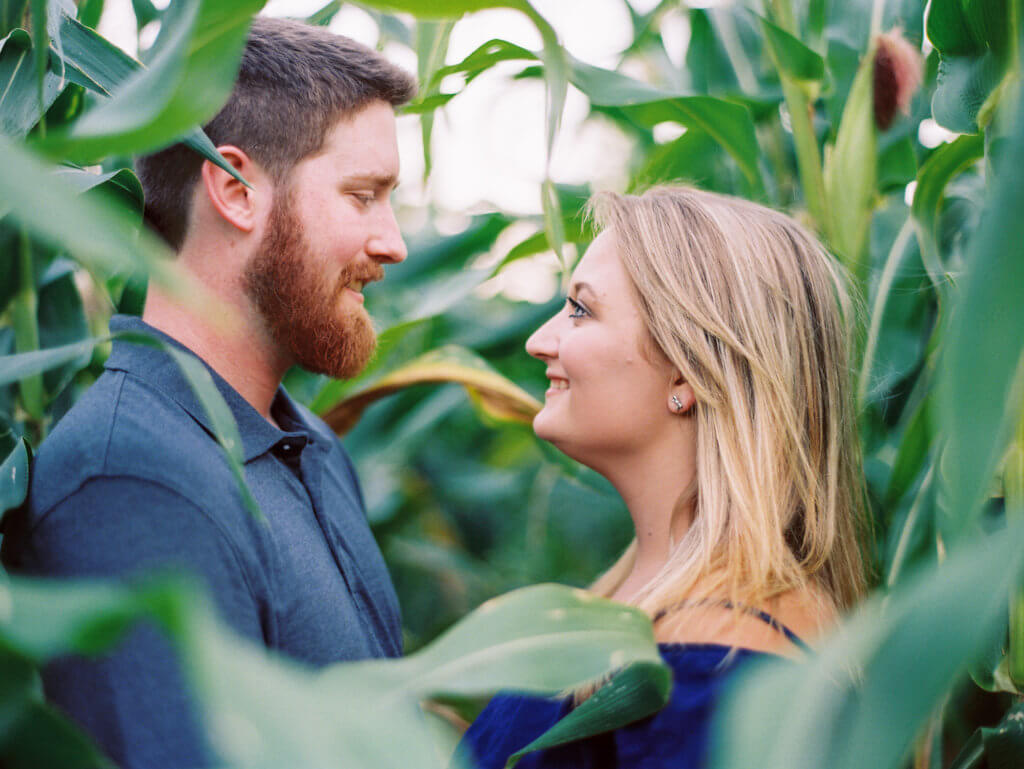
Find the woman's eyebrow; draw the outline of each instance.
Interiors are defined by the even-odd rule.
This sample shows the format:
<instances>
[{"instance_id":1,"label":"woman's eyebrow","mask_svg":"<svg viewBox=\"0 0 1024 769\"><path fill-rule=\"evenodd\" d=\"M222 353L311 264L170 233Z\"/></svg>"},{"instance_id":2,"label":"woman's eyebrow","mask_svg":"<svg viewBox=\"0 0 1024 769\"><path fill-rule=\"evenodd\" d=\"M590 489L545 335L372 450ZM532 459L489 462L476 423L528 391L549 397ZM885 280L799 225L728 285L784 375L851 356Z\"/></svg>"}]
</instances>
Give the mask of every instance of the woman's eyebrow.
<instances>
[{"instance_id":1,"label":"woman's eyebrow","mask_svg":"<svg viewBox=\"0 0 1024 769\"><path fill-rule=\"evenodd\" d=\"M584 281L578 281L572 284L572 293L577 296L582 292L585 292L589 294L592 300L597 301L597 295L593 288L589 284Z\"/></svg>"}]
</instances>

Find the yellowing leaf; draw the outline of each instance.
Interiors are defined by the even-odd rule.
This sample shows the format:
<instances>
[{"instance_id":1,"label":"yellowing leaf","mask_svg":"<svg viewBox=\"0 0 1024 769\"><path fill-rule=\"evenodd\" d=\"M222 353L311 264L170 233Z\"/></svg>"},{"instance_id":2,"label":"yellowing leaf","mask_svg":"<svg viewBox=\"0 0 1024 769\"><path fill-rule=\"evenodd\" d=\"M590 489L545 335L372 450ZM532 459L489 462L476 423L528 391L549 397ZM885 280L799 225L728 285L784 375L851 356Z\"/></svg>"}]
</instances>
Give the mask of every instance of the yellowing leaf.
<instances>
[{"instance_id":1,"label":"yellowing leaf","mask_svg":"<svg viewBox=\"0 0 1024 769\"><path fill-rule=\"evenodd\" d=\"M394 369L353 392L322 415L327 424L339 435L343 435L354 426L367 406L381 398L409 387L422 384L455 382L462 385L477 406L490 416L500 420L529 424L541 407L540 403L527 392L489 366L485 361L469 350L458 346L449 345L427 353L402 366Z\"/></svg>"}]
</instances>

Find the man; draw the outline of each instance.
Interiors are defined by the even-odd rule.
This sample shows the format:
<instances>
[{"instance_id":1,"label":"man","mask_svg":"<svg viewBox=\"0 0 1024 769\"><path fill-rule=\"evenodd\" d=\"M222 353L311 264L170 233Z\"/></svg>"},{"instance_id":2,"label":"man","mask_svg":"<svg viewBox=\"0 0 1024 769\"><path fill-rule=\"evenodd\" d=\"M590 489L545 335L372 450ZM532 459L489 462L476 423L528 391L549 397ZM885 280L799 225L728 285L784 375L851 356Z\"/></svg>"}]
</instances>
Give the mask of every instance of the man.
<instances>
[{"instance_id":1,"label":"man","mask_svg":"<svg viewBox=\"0 0 1024 769\"><path fill-rule=\"evenodd\" d=\"M375 344L361 289L407 255L389 201L399 168L393 108L413 97L415 81L375 52L320 28L258 17L252 27L234 93L205 130L251 188L179 145L140 159L137 168L147 196L147 219L172 244L182 265L233 313L207 314L151 286L142 320L117 316L111 330L141 332L193 353L208 366L238 425L244 450L246 480L263 513L260 520L246 509L205 412L171 356L159 349L116 340L104 374L62 420L38 453L25 518L5 543L4 561L17 572L46 576L127 578L173 568L200 576L224 619L236 632L310 665L401 654L400 608L383 561L367 525L361 492L349 457L325 424L290 399L280 386L285 371L295 364L336 377L352 377L366 364ZM216 763L168 643L154 628L144 626L102 660L63 659L44 671L45 694L93 735L103 749L122 767L197 767Z\"/></svg>"}]
</instances>

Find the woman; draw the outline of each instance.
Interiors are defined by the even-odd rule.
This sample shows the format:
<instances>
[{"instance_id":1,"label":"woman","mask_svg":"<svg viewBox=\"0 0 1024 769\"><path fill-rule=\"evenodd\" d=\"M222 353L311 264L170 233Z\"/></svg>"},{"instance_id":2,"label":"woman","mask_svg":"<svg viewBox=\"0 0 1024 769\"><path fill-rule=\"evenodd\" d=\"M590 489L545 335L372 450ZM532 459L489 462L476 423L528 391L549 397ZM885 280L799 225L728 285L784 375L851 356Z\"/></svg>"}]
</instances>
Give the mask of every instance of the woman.
<instances>
[{"instance_id":1,"label":"woman","mask_svg":"<svg viewBox=\"0 0 1024 769\"><path fill-rule=\"evenodd\" d=\"M851 393L848 345L850 308L841 271L813 237L786 216L751 202L687 188L656 188L639 197L602 194L590 202L600 232L572 275L566 307L529 338L526 351L546 364L551 385L533 425L537 435L606 477L621 495L635 524L636 538L621 559L592 586L595 592L642 608L651 615L662 655L675 679L671 702L657 715L611 733L525 757L518 767L698 767L705 761L710 716L723 682L747 659L766 654L797 656L864 593L865 579L861 549L862 481ZM467 732L464 744L482 767L502 767L508 756L540 735L571 708L571 702L503 695L495 698Z\"/></svg>"}]
</instances>

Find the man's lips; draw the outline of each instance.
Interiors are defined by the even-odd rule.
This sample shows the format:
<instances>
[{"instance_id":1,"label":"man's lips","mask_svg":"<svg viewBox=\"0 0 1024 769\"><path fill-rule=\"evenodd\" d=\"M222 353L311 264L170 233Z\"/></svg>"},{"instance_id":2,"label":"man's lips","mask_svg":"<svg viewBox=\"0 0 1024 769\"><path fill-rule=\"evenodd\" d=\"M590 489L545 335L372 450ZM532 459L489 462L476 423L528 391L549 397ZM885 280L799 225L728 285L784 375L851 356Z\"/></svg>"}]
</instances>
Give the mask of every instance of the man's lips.
<instances>
[{"instance_id":1,"label":"man's lips","mask_svg":"<svg viewBox=\"0 0 1024 769\"><path fill-rule=\"evenodd\" d=\"M383 270L369 274L365 274L358 277L354 276L343 280L340 293L347 293L360 303L364 302L363 290L366 284L383 279Z\"/></svg>"}]
</instances>

